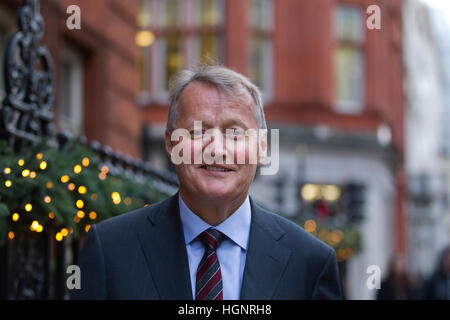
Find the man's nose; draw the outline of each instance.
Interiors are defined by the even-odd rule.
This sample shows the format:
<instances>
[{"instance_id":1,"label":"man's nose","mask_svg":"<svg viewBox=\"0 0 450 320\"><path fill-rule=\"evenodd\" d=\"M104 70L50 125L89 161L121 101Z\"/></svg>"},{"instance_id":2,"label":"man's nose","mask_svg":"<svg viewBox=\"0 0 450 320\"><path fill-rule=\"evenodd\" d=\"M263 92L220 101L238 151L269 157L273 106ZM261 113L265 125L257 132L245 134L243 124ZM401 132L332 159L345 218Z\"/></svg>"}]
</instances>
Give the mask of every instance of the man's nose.
<instances>
[{"instance_id":1,"label":"man's nose","mask_svg":"<svg viewBox=\"0 0 450 320\"><path fill-rule=\"evenodd\" d=\"M217 133L211 137L211 140L209 146L211 149L211 156L214 157L223 157L226 151L225 150L225 143L223 135Z\"/></svg>"}]
</instances>

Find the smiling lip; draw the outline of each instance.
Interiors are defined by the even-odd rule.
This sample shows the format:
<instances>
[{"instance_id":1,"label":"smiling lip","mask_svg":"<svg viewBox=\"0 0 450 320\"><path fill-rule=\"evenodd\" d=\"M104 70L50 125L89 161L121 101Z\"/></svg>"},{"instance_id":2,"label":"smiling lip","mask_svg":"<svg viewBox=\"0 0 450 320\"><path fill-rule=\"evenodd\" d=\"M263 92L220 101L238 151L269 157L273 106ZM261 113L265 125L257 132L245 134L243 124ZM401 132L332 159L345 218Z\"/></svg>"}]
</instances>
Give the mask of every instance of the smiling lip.
<instances>
[{"instance_id":1,"label":"smiling lip","mask_svg":"<svg viewBox=\"0 0 450 320\"><path fill-rule=\"evenodd\" d=\"M233 169L227 166L214 164L212 165L203 165L198 168L208 171L206 172L217 173L226 173L234 171Z\"/></svg>"}]
</instances>

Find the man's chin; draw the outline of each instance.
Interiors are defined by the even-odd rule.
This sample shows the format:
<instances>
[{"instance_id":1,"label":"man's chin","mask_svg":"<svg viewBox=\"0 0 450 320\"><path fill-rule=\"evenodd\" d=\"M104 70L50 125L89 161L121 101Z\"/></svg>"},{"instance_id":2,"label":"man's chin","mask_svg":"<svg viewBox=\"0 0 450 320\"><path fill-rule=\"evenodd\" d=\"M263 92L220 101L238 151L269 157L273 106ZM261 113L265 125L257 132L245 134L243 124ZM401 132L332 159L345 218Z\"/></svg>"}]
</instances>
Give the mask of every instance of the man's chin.
<instances>
[{"instance_id":1,"label":"man's chin","mask_svg":"<svg viewBox=\"0 0 450 320\"><path fill-rule=\"evenodd\" d=\"M210 200L231 200L235 195L233 194L233 190L229 190L229 188L214 187L210 187L208 188L203 190L199 193L199 197Z\"/></svg>"}]
</instances>

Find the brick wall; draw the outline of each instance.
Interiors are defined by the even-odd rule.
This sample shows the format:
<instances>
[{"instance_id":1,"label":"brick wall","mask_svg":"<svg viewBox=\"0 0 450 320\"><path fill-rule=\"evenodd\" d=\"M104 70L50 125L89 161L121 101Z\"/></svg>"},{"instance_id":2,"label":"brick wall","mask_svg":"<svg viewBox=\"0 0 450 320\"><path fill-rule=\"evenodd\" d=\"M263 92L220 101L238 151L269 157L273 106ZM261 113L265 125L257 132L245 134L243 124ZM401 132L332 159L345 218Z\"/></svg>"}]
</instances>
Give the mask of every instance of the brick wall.
<instances>
[{"instance_id":1,"label":"brick wall","mask_svg":"<svg viewBox=\"0 0 450 320\"><path fill-rule=\"evenodd\" d=\"M140 115L141 111L136 102L138 91L138 79L136 69L136 61L138 50L134 40L137 30L135 20L138 8L139 0L127 0L126 2L118 0L102 1L78 0L41 0L41 13L44 19L45 31L43 42L49 49L53 59L54 71L54 82L56 98L54 106L58 103L59 69L60 49L64 43L68 43L78 51L82 53L84 80L83 122L84 133L89 140L97 140L123 153L137 157L141 156L140 144L142 123ZM70 16L66 12L67 7L73 4L78 5L81 10L81 30L69 30L66 26L66 19ZM11 15L15 15L17 9L21 2L14 0L6 0L5 5L10 8Z\"/></svg>"}]
</instances>

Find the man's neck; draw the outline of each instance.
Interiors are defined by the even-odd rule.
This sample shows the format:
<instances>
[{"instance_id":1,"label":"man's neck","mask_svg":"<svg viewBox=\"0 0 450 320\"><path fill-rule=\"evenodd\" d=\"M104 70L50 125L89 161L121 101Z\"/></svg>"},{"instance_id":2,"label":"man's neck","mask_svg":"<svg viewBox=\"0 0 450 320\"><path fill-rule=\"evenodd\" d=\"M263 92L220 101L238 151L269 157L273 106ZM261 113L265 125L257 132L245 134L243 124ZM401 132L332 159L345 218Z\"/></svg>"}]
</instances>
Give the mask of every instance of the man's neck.
<instances>
[{"instance_id":1,"label":"man's neck","mask_svg":"<svg viewBox=\"0 0 450 320\"><path fill-rule=\"evenodd\" d=\"M195 202L192 196L180 189L179 194L181 198L190 210L211 226L216 226L223 222L237 210L243 203L249 194L247 193L236 199L219 199L221 200L207 198L203 199L199 199L198 196L195 196Z\"/></svg>"}]
</instances>

